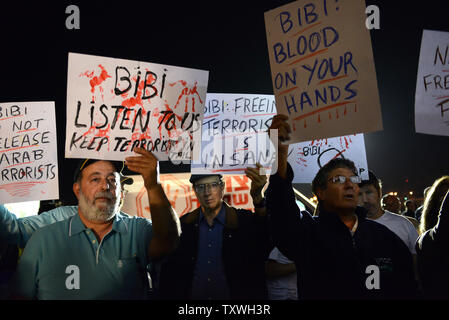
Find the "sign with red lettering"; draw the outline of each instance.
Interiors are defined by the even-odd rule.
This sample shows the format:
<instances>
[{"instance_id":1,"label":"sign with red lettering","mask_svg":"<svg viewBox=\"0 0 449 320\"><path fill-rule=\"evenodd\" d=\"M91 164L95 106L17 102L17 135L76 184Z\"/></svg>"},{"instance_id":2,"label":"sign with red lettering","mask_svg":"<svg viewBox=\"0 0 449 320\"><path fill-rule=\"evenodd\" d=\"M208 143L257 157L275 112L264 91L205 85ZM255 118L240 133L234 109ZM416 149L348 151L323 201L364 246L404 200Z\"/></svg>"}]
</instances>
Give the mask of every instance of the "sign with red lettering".
<instances>
[{"instance_id":1,"label":"sign with red lettering","mask_svg":"<svg viewBox=\"0 0 449 320\"><path fill-rule=\"evenodd\" d=\"M344 158L353 161L359 173L359 176L364 180L369 180L367 161L363 134L362 134L322 139L292 144L289 145L289 153L288 160L294 172L293 183L311 183L319 170L323 166L331 160L335 158Z\"/></svg>"},{"instance_id":2,"label":"sign with red lettering","mask_svg":"<svg viewBox=\"0 0 449 320\"><path fill-rule=\"evenodd\" d=\"M375 69L369 32L365 25L365 2L360 0L335 1L317 0L300 0L264 13L273 86L278 113L288 115L292 131L292 143L378 130L382 130L382 121Z\"/></svg>"},{"instance_id":3,"label":"sign with red lettering","mask_svg":"<svg viewBox=\"0 0 449 320\"><path fill-rule=\"evenodd\" d=\"M176 174L160 174L160 181L168 199L178 215L181 216L192 211L200 206L189 179L191 175L188 173L178 173ZM254 210L252 199L250 195L250 179L244 175L223 175L225 182L225 191L224 200L231 206L250 210ZM150 220L151 216L147 193L143 183L143 178L139 175L135 175L133 184L125 187L128 191L124 201L122 211L129 214L149 218Z\"/></svg>"},{"instance_id":4,"label":"sign with red lettering","mask_svg":"<svg viewBox=\"0 0 449 320\"><path fill-rule=\"evenodd\" d=\"M208 71L120 59L80 54L69 53L67 95L67 116L65 157L70 158L87 158L121 160L133 154L132 149L137 146L142 147L152 152L161 160L168 160L172 155L177 159L190 159L193 147L192 134L195 130L200 130L208 80Z\"/></svg>"},{"instance_id":5,"label":"sign with red lettering","mask_svg":"<svg viewBox=\"0 0 449 320\"><path fill-rule=\"evenodd\" d=\"M415 124L416 132L437 135L449 136L449 96L448 92L449 88L449 32L423 30L420 53L415 99Z\"/></svg>"},{"instance_id":6,"label":"sign with red lettering","mask_svg":"<svg viewBox=\"0 0 449 320\"><path fill-rule=\"evenodd\" d=\"M55 102L17 102L15 103L0 103L0 203L11 203L35 200L59 199L57 146L55 116Z\"/></svg>"}]
</instances>

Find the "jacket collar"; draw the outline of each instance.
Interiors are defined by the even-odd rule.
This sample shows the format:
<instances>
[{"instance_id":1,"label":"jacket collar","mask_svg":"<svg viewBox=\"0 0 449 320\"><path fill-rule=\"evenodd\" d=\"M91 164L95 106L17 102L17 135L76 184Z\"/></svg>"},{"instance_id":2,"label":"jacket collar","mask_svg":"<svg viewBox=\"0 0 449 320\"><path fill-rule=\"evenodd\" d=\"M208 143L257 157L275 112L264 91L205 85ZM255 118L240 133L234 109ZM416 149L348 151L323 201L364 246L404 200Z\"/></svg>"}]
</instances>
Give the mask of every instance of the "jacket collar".
<instances>
[{"instance_id":1,"label":"jacket collar","mask_svg":"<svg viewBox=\"0 0 449 320\"><path fill-rule=\"evenodd\" d=\"M225 227L227 228L234 229L238 228L238 221L237 212L235 208L231 207L225 202L223 200L223 204L225 211ZM191 213L187 214L185 219L184 221L188 224L193 223L197 223L199 222L200 214L200 207L191 212Z\"/></svg>"}]
</instances>

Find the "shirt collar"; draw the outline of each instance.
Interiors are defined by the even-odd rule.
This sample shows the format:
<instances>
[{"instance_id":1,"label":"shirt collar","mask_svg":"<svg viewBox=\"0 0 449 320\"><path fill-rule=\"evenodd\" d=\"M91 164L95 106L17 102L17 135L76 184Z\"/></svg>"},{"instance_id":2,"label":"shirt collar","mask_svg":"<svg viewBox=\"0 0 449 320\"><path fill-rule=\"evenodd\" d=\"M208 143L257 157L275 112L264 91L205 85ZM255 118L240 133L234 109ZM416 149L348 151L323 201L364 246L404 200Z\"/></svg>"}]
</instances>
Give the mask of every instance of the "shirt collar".
<instances>
[{"instance_id":1,"label":"shirt collar","mask_svg":"<svg viewBox=\"0 0 449 320\"><path fill-rule=\"evenodd\" d=\"M79 216L79 211L78 214L74 215L71 219L69 223L69 233L68 231L69 236L75 235L80 233L86 230L88 230L88 228L84 225ZM116 214L114 218L112 229L112 230L120 233L124 233L128 232L128 227L123 215L120 213Z\"/></svg>"},{"instance_id":2,"label":"shirt collar","mask_svg":"<svg viewBox=\"0 0 449 320\"><path fill-rule=\"evenodd\" d=\"M226 212L224 204L222 204L221 208L217 215L214 219L214 221L216 220L222 224L225 225L226 216L225 212ZM199 219L201 223L204 219L205 221L205 217L203 213L201 207L200 210L200 214Z\"/></svg>"}]
</instances>

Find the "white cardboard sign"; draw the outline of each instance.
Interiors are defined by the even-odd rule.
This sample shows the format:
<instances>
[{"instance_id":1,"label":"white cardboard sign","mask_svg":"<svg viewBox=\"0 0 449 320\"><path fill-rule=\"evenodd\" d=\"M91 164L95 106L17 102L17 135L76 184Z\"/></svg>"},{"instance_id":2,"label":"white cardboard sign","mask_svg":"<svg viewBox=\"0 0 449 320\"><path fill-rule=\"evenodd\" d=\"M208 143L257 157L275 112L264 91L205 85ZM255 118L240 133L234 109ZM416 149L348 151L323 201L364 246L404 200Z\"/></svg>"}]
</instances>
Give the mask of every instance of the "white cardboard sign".
<instances>
[{"instance_id":1,"label":"white cardboard sign","mask_svg":"<svg viewBox=\"0 0 449 320\"><path fill-rule=\"evenodd\" d=\"M10 203L37 200L59 199L57 146L55 116L55 102L16 102L14 103L0 103L0 203Z\"/></svg>"}]
</instances>

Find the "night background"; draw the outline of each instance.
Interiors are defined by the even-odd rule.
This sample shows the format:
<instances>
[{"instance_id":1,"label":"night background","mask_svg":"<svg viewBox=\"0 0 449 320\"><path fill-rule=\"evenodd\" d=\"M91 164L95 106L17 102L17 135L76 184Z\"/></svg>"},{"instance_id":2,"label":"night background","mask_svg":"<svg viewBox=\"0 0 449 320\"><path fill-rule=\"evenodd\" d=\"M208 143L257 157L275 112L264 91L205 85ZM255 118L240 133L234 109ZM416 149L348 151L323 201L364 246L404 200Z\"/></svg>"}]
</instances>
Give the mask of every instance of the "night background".
<instances>
[{"instance_id":1,"label":"night background","mask_svg":"<svg viewBox=\"0 0 449 320\"><path fill-rule=\"evenodd\" d=\"M137 1L101 2L40 2L32 4L17 1L2 5L0 12L1 47L0 76L0 102L55 101L57 121L60 198L65 203L73 202L72 177L77 161L64 158L66 92L68 52L73 52L193 68L209 71L208 92L223 93L273 94L263 13L292 1L230 1L222 2L210 1L174 2ZM422 191L440 176L449 174L449 137L417 134L414 127L414 101L420 44L423 29L449 31L448 9L449 1L429 1L422 2L396 1L366 1L366 5L376 4L380 10L380 30L370 30L382 111L383 131L364 134L368 165L383 182L385 192L396 191L403 197L411 190L416 197L422 197ZM80 30L69 30L65 28L66 6L76 4L80 10ZM190 166L174 166L169 163L161 163L161 172L190 171Z\"/></svg>"}]
</instances>

